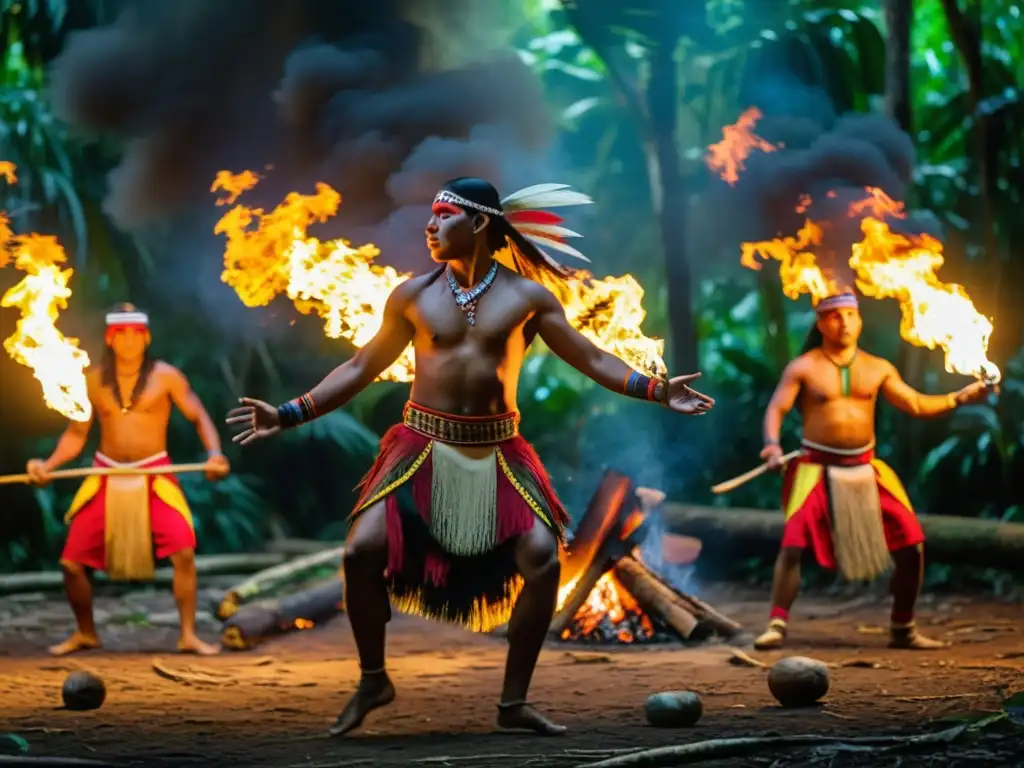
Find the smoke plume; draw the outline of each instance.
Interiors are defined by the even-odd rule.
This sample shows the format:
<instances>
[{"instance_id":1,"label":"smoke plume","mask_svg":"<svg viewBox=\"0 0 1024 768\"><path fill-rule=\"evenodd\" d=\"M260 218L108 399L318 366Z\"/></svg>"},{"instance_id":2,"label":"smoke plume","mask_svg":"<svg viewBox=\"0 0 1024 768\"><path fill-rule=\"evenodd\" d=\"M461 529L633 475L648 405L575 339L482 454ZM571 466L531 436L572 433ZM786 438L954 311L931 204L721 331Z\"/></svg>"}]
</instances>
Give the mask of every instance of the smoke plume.
<instances>
[{"instance_id":1,"label":"smoke plume","mask_svg":"<svg viewBox=\"0 0 1024 768\"><path fill-rule=\"evenodd\" d=\"M846 263L852 244L861 240L860 219L848 215L850 203L865 199L867 187L878 187L895 201L905 201L915 166L915 152L911 138L889 117L875 113L837 114L827 93L785 74L776 74L757 83L754 104L765 116L755 125L755 133L780 148L772 152L755 151L748 159L733 193L732 205L736 205L735 195L742 198L741 208L753 213L744 240L760 240L795 234L807 218L824 225L823 242L817 253L818 263L843 283L852 284ZM933 220L921 215L909 215L906 219L885 218L895 232L940 234ZM810 205L799 206L802 196L809 196Z\"/></svg>"},{"instance_id":2,"label":"smoke plume","mask_svg":"<svg viewBox=\"0 0 1024 768\"><path fill-rule=\"evenodd\" d=\"M217 214L209 188L217 170L273 169L246 201L272 207L290 190L311 192L316 181L328 182L343 195L341 212L320 235L378 244L384 261L403 268L424 267L422 233L433 192L447 178L469 174L486 176L505 194L517 185L551 179L520 176L542 163L550 129L538 81L494 33L501 4L472 0L377 0L367 3L326 0L180 0L174 3L135 2L112 25L76 33L54 65L52 93L57 114L80 130L123 141L124 155L110 176L104 208L123 229L144 232L173 220L197 231L180 236L208 233ZM174 253L174 260L218 265L218 244L211 234L205 253Z\"/></svg>"}]
</instances>

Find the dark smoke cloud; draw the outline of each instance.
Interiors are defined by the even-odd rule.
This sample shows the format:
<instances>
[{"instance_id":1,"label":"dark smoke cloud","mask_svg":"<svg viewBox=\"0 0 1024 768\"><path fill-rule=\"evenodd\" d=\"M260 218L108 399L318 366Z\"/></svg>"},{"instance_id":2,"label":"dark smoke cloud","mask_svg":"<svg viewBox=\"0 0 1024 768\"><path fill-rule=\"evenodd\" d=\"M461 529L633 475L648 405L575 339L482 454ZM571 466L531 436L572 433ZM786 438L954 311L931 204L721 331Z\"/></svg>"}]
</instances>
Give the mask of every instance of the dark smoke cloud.
<instances>
[{"instance_id":1,"label":"dark smoke cloud","mask_svg":"<svg viewBox=\"0 0 1024 768\"><path fill-rule=\"evenodd\" d=\"M124 157L111 175L105 209L123 229L145 232L169 222L197 229L171 237L189 243L188 254L172 247L174 261L213 271L219 265L220 243L212 237L213 195L208 191L216 171L272 168L261 185L242 201L271 207L293 188L310 193L316 181L328 182L342 194L341 214L316 234L378 244L383 260L405 269L426 267L422 233L428 204L440 183L458 175L484 175L505 194L524 184L553 180L543 173L551 130L539 82L515 54L480 39L492 29L500 5L470 0L375 0L371 3L324 0L178 0L171 4L137 0L110 26L76 33L53 67L53 101L58 114L78 129L124 141ZM211 233L206 248L195 248L204 233Z\"/></svg>"},{"instance_id":2,"label":"dark smoke cloud","mask_svg":"<svg viewBox=\"0 0 1024 768\"><path fill-rule=\"evenodd\" d=\"M915 153L911 138L885 115L859 113L837 114L827 93L785 74L776 75L757 83L753 104L765 115L753 129L759 136L782 148L768 153L756 151L749 157L734 189L725 191L733 205L749 213L744 222L744 240L758 240L796 234L806 217L824 225L824 242L816 254L822 267L833 270L836 278L849 284L850 274L845 265L852 244L861 240L860 219L848 217L850 203L866 198L866 187L878 187L896 201L905 201L913 176ZM932 217L912 213L906 219L886 218L895 232L940 234ZM812 203L803 213L796 210L802 195L809 195Z\"/></svg>"}]
</instances>

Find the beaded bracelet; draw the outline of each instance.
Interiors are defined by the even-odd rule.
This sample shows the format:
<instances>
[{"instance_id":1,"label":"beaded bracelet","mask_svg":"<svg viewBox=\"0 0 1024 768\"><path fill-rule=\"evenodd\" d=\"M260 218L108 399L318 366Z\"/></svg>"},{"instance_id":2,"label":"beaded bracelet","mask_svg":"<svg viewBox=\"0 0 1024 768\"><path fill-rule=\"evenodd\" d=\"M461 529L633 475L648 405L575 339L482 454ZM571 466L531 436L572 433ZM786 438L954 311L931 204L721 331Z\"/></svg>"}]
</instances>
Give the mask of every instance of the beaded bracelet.
<instances>
[{"instance_id":1,"label":"beaded bracelet","mask_svg":"<svg viewBox=\"0 0 1024 768\"><path fill-rule=\"evenodd\" d=\"M631 371L624 381L624 394L630 397L652 401L658 400L655 395L659 383L664 385L664 380L657 378L652 378L640 373L636 371Z\"/></svg>"},{"instance_id":2,"label":"beaded bracelet","mask_svg":"<svg viewBox=\"0 0 1024 768\"><path fill-rule=\"evenodd\" d=\"M278 416L281 427L285 429L297 426L314 419L318 416L314 402L308 393L278 406Z\"/></svg>"}]
</instances>

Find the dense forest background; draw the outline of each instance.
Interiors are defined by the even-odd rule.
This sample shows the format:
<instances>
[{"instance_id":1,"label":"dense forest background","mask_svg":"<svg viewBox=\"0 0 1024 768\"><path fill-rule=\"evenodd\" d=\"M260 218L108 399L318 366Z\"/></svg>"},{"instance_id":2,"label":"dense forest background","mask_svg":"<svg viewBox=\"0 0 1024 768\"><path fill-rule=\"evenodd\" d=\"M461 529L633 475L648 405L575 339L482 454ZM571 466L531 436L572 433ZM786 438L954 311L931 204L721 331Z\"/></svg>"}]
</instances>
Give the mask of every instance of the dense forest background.
<instances>
[{"instance_id":1,"label":"dense forest background","mask_svg":"<svg viewBox=\"0 0 1024 768\"><path fill-rule=\"evenodd\" d=\"M597 203L573 220L597 276L631 273L645 286L646 333L666 339L671 371L703 370L702 388L718 400L713 416L691 421L605 393L538 349L529 359L520 388L524 435L534 443L573 513L580 513L604 466L613 466L681 501L777 508L778 478L752 483L727 498L711 496L709 486L756 463L762 412L784 365L797 352L812 319L809 302L784 299L770 265L757 274L739 266L740 241L780 234L762 210L772 179L738 192L707 171L704 151L748 106L766 114L758 132L793 147L828 132L848 112L885 114L911 138L915 156L898 162L907 208L941 234L947 258L940 277L961 284L996 328L989 354L1005 375L999 399L925 422L879 407L879 453L900 473L920 511L1023 521L1024 309L1017 299L1024 272L1024 102L1024 17L1014 0L888 0L862 3L627 0L530 0L525 3L420 3L411 15L397 3L298 2L146 3L110 0L2 0L0 158L18 164L19 184L0 189L0 208L11 212L15 231L54 233L67 250L73 295L58 324L97 360L102 352L102 310L128 299L151 312L156 354L182 369L217 422L241 393L277 402L306 390L353 351L345 342L324 338L322 320L300 314L282 297L265 309L246 309L219 279L224 244L212 231L219 213L209 187L216 170L275 167L258 203L272 207L288 191L326 181L343 194L342 214L323 234L378 244L384 260L414 270L426 267L416 203L450 175L487 172L505 193L530 183L561 180L591 194ZM379 435L398 418L408 385L381 382L342 410L264 445L227 451L235 472L218 485L184 477L204 553L258 549L269 536L340 539L356 482L371 464ZM0 571L56 567L73 481L42 488L0 486ZM31 372L2 355L0 471L20 472L27 459L51 451L66 421L45 407ZM930 393L958 389L966 380L944 373L942 355L901 342L895 303L866 303L864 348L893 360L910 383ZM202 451L192 426L176 415L172 424L171 455L192 462ZM0 308L0 337L12 334L18 312ZM0 292L23 276L10 266L0 272ZM791 418L784 442L796 445L799 423Z\"/></svg>"}]
</instances>

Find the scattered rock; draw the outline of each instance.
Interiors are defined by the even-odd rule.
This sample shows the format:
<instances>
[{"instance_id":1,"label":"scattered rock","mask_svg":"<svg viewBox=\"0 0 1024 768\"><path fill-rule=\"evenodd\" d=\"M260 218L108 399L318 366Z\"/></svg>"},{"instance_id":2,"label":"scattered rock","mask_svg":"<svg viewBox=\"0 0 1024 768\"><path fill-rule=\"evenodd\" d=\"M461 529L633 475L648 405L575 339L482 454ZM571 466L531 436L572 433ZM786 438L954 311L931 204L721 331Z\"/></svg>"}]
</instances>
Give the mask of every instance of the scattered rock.
<instances>
[{"instance_id":1,"label":"scattered rock","mask_svg":"<svg viewBox=\"0 0 1024 768\"><path fill-rule=\"evenodd\" d=\"M645 703L645 716L649 724L658 727L692 727L699 721L703 713L703 706L700 697L695 693L687 691L658 692L648 697Z\"/></svg>"},{"instance_id":2,"label":"scattered rock","mask_svg":"<svg viewBox=\"0 0 1024 768\"><path fill-rule=\"evenodd\" d=\"M71 673L65 679L62 690L62 699L67 709L77 711L84 711L97 709L103 704L106 694L105 684L100 678L88 672L79 670Z\"/></svg>"},{"instance_id":3,"label":"scattered rock","mask_svg":"<svg viewBox=\"0 0 1024 768\"><path fill-rule=\"evenodd\" d=\"M820 661L805 657L794 656L782 659L772 666L768 674L768 687L773 696L785 707L798 707L811 706L825 696L829 689L829 674L827 665Z\"/></svg>"}]
</instances>

